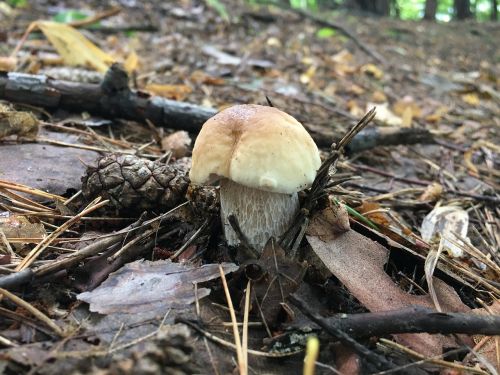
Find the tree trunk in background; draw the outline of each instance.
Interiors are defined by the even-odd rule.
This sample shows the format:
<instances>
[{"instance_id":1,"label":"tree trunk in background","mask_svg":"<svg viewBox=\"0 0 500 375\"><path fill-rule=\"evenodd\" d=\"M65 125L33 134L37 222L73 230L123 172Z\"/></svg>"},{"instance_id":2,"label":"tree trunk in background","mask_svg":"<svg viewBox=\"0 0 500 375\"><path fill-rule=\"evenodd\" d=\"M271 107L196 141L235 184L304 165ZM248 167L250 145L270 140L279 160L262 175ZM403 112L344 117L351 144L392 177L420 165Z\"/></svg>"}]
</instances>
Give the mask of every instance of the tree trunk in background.
<instances>
[{"instance_id":1,"label":"tree trunk in background","mask_svg":"<svg viewBox=\"0 0 500 375\"><path fill-rule=\"evenodd\" d=\"M425 4L424 17L425 20L430 20L434 21L436 17L437 5L437 0L426 0Z\"/></svg>"},{"instance_id":2,"label":"tree trunk in background","mask_svg":"<svg viewBox=\"0 0 500 375\"><path fill-rule=\"evenodd\" d=\"M493 21L497 21L498 19L498 10L497 12L498 5L497 0L492 0L491 3L492 10L491 11L490 19Z\"/></svg>"},{"instance_id":3,"label":"tree trunk in background","mask_svg":"<svg viewBox=\"0 0 500 375\"><path fill-rule=\"evenodd\" d=\"M456 19L461 20L463 20L471 17L472 15L470 8L470 1L468 0L454 0L454 5L455 15Z\"/></svg>"},{"instance_id":4,"label":"tree trunk in background","mask_svg":"<svg viewBox=\"0 0 500 375\"><path fill-rule=\"evenodd\" d=\"M359 9L363 11L372 13L381 16L390 16L390 0L356 0L354 1Z\"/></svg>"}]
</instances>

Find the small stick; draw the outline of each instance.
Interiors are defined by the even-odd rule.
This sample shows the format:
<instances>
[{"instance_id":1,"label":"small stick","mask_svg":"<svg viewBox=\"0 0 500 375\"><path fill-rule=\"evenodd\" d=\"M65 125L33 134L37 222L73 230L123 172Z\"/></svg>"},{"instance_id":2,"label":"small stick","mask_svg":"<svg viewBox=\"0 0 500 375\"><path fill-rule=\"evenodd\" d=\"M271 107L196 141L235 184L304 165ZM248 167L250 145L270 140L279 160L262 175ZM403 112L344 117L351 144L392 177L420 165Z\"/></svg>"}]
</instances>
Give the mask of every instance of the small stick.
<instances>
[{"instance_id":1,"label":"small stick","mask_svg":"<svg viewBox=\"0 0 500 375\"><path fill-rule=\"evenodd\" d=\"M33 249L31 251L15 269L16 271L20 271L30 266L43 251L48 246L59 236L75 223L80 220L81 217L86 215L105 205L109 202L108 200L102 201L104 202L99 202L101 198L99 197L92 202L81 212L60 226L60 227L45 238Z\"/></svg>"},{"instance_id":2,"label":"small stick","mask_svg":"<svg viewBox=\"0 0 500 375\"><path fill-rule=\"evenodd\" d=\"M225 277L224 271L221 265L219 263L219 269L223 286L227 301L231 318L233 325L233 331L235 343L240 375L246 375L245 366L243 355L242 348L237 322L234 308Z\"/></svg>"},{"instance_id":3,"label":"small stick","mask_svg":"<svg viewBox=\"0 0 500 375\"><path fill-rule=\"evenodd\" d=\"M245 296L244 318L243 323L242 346L242 350L244 358L245 368L246 373L248 373L248 333L249 321L248 323L250 305L251 287L251 282L249 279L247 286Z\"/></svg>"},{"instance_id":4,"label":"small stick","mask_svg":"<svg viewBox=\"0 0 500 375\"><path fill-rule=\"evenodd\" d=\"M65 201L65 198L58 195L48 193L38 189L34 188L21 184L0 179L0 187L8 189L22 192L54 200Z\"/></svg>"},{"instance_id":5,"label":"small stick","mask_svg":"<svg viewBox=\"0 0 500 375\"><path fill-rule=\"evenodd\" d=\"M387 339L381 338L380 341L384 344L391 348L399 350L415 358L426 361L433 364L456 369L467 372L483 375L489 375L489 373L485 371L479 369L475 367L470 367L461 365L451 362L439 359L427 358L423 355L406 347ZM392 371L386 371L379 374L389 373Z\"/></svg>"},{"instance_id":6,"label":"small stick","mask_svg":"<svg viewBox=\"0 0 500 375\"><path fill-rule=\"evenodd\" d=\"M57 325L48 317L43 313L27 302L8 291L4 289L0 288L0 294L7 298L20 307L24 308L32 314L41 321L43 322L55 332L58 336L63 337L65 336L64 331Z\"/></svg>"}]
</instances>

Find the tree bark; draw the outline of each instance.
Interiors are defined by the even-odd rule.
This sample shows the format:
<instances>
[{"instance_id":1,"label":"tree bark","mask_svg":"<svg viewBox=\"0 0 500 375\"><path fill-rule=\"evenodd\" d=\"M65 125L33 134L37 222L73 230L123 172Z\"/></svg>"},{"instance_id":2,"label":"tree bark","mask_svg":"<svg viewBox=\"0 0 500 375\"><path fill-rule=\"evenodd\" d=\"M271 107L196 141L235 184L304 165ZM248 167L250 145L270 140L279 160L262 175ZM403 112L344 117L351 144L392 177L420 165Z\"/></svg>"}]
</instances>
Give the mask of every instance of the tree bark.
<instances>
[{"instance_id":1,"label":"tree bark","mask_svg":"<svg viewBox=\"0 0 500 375\"><path fill-rule=\"evenodd\" d=\"M471 17L472 13L470 7L470 0L454 0L454 4L455 16L457 20L463 20Z\"/></svg>"},{"instance_id":2,"label":"tree bark","mask_svg":"<svg viewBox=\"0 0 500 375\"><path fill-rule=\"evenodd\" d=\"M434 21L436 17L437 5L437 0L426 0L425 5L424 15L424 19L427 20Z\"/></svg>"},{"instance_id":3,"label":"tree bark","mask_svg":"<svg viewBox=\"0 0 500 375\"><path fill-rule=\"evenodd\" d=\"M491 0L491 7L492 7L491 11L490 18L492 21L497 21L498 19L498 12L497 7L498 9L498 4L497 0Z\"/></svg>"},{"instance_id":4,"label":"tree bark","mask_svg":"<svg viewBox=\"0 0 500 375\"><path fill-rule=\"evenodd\" d=\"M379 16L390 16L390 0L356 0L356 3L360 9L360 10L368 12L375 14Z\"/></svg>"}]
</instances>

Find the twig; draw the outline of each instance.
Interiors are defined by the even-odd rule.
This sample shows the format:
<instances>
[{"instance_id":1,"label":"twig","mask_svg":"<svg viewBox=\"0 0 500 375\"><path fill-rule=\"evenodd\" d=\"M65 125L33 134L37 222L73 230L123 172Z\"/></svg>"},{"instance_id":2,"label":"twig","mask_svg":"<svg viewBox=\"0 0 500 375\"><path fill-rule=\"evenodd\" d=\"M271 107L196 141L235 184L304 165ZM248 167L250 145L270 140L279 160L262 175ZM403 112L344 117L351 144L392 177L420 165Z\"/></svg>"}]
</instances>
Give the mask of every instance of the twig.
<instances>
[{"instance_id":1,"label":"twig","mask_svg":"<svg viewBox=\"0 0 500 375\"><path fill-rule=\"evenodd\" d=\"M58 195L48 193L38 189L29 187L25 185L13 182L2 180L0 178L0 187L12 190L30 194L54 200L55 201L65 201L65 198Z\"/></svg>"},{"instance_id":2,"label":"twig","mask_svg":"<svg viewBox=\"0 0 500 375\"><path fill-rule=\"evenodd\" d=\"M203 329L195 322L180 317L176 318L176 323L182 323L187 325L195 330L201 334L208 339L223 346L228 347L236 351L236 345L232 343L218 337L208 332ZM299 350L285 353L281 352L265 352L248 349L248 354L261 357L274 358L283 358L292 356L299 353L303 352L303 350Z\"/></svg>"},{"instance_id":3,"label":"twig","mask_svg":"<svg viewBox=\"0 0 500 375\"><path fill-rule=\"evenodd\" d=\"M76 28L86 26L94 23L100 20L111 17L121 12L121 8L117 6L113 7L96 14L90 17L88 17L82 20L74 21L70 22L69 25Z\"/></svg>"},{"instance_id":4,"label":"twig","mask_svg":"<svg viewBox=\"0 0 500 375\"><path fill-rule=\"evenodd\" d=\"M452 334L482 334L491 336L500 334L500 316L488 315L483 315L468 313L440 313L428 308L418 306L400 310L371 313L347 314L327 318L317 317L321 321L323 325L332 326L341 331L348 332L353 338L362 338L374 336L381 336L391 334L409 333Z\"/></svg>"},{"instance_id":5,"label":"twig","mask_svg":"<svg viewBox=\"0 0 500 375\"><path fill-rule=\"evenodd\" d=\"M39 310L27 302L6 290L1 288L0 289L0 294L7 298L20 307L24 308L41 321L43 322L55 332L58 336L63 337L65 336L64 331L49 318Z\"/></svg>"},{"instance_id":6,"label":"twig","mask_svg":"<svg viewBox=\"0 0 500 375\"><path fill-rule=\"evenodd\" d=\"M245 370L248 374L248 329L249 325L248 322L250 306L251 286L251 282L249 279L247 285L245 295L244 318L243 322L242 345L242 350L245 366Z\"/></svg>"},{"instance_id":7,"label":"twig","mask_svg":"<svg viewBox=\"0 0 500 375\"><path fill-rule=\"evenodd\" d=\"M168 259L173 260L175 259L187 249L187 247L191 245L199 236L207 227L209 223L209 219L207 219L185 243Z\"/></svg>"},{"instance_id":8,"label":"twig","mask_svg":"<svg viewBox=\"0 0 500 375\"><path fill-rule=\"evenodd\" d=\"M310 319L324 329L329 334L337 339L344 344L369 361L378 368L390 369L396 366L384 357L370 350L345 333L346 331L342 330L337 327L326 322L325 319L313 313L304 301L293 295L288 298L296 307Z\"/></svg>"},{"instance_id":9,"label":"twig","mask_svg":"<svg viewBox=\"0 0 500 375\"><path fill-rule=\"evenodd\" d=\"M295 256L295 254L291 254L290 249L297 249L305 233L304 226L309 215L316 205L319 198L323 195L325 190L329 183L330 177L330 170L332 166L335 166L341 153L346 145L363 129L372 121L375 116L375 108L372 108L356 125L345 134L338 144L333 144L330 154L323 162L319 169L310 189L308 192L303 204L302 209L297 216L291 226L281 237L279 243L289 254Z\"/></svg>"},{"instance_id":10,"label":"twig","mask_svg":"<svg viewBox=\"0 0 500 375\"><path fill-rule=\"evenodd\" d=\"M240 375L246 375L245 366L243 355L242 348L237 322L234 308L230 294L222 265L219 265L219 269L224 290L231 318L233 325L233 332L235 344Z\"/></svg>"},{"instance_id":11,"label":"twig","mask_svg":"<svg viewBox=\"0 0 500 375\"><path fill-rule=\"evenodd\" d=\"M479 369L475 367L471 367L460 365L456 363L442 360L438 359L428 358L421 354L408 348L398 344L390 340L382 338L379 340L384 344L390 347L401 351L411 356L427 362L449 368L454 368L462 371L483 375L489 375L489 373L485 371ZM393 371L387 371L388 374ZM384 374L384 372L378 374Z\"/></svg>"},{"instance_id":12,"label":"twig","mask_svg":"<svg viewBox=\"0 0 500 375\"><path fill-rule=\"evenodd\" d=\"M9 288L14 287L18 285L29 283L32 279L34 274L32 270L28 268L28 269L10 274L9 275L0 277L0 288Z\"/></svg>"},{"instance_id":13,"label":"twig","mask_svg":"<svg viewBox=\"0 0 500 375\"><path fill-rule=\"evenodd\" d=\"M15 271L20 271L30 266L43 251L47 246L51 244L53 240L63 233L70 227L78 221L79 221L81 217L86 215L107 204L109 202L106 200L99 203L100 197L92 202L81 212L63 224L56 230L54 231L45 238L33 249L31 251L16 268Z\"/></svg>"}]
</instances>

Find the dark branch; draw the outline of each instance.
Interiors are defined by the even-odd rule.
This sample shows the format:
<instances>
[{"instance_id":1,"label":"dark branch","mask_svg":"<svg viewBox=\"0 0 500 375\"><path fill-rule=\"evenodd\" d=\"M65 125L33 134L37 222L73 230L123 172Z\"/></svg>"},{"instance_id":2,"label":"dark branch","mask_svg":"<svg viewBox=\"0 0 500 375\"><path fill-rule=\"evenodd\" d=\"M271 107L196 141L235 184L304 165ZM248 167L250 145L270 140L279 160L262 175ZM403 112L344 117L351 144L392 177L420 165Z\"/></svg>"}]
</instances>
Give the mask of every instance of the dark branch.
<instances>
[{"instance_id":1,"label":"dark branch","mask_svg":"<svg viewBox=\"0 0 500 375\"><path fill-rule=\"evenodd\" d=\"M500 316L475 314L471 313L441 313L428 308L417 306L410 307L405 309L373 313L347 314L326 318L321 317L313 313L305 303L296 297L292 296L291 301L296 306L312 320L323 328L329 327L333 329L348 332L350 336L357 338L405 333L456 334L479 334L491 336L500 335Z\"/></svg>"},{"instance_id":2,"label":"dark branch","mask_svg":"<svg viewBox=\"0 0 500 375\"><path fill-rule=\"evenodd\" d=\"M110 68L101 84L94 84L80 83L53 79L46 76L15 73L0 73L0 100L5 100L15 103L21 103L50 109L61 109L77 112L86 112L107 118L119 118L141 122L148 120L157 126L187 131L191 133L197 134L206 120L216 114L217 110L188 103L175 101L153 96L143 92L129 90L127 74L119 66L115 65ZM399 130L391 135L380 134L375 137L377 142L367 141L373 137L369 133L355 138L349 152L353 153L375 147L380 144L387 145L395 145L405 143L428 142L431 137L427 134L421 137L398 135ZM332 141L331 137L320 131L316 130L311 133L314 140L319 147L329 147ZM400 132L408 132L404 129Z\"/></svg>"},{"instance_id":3,"label":"dark branch","mask_svg":"<svg viewBox=\"0 0 500 375\"><path fill-rule=\"evenodd\" d=\"M339 340L343 344L347 346L378 368L385 369L390 369L396 367L393 363L387 360L384 356L377 354L358 342L352 337L334 325L331 325L326 322L324 318L320 317L312 312L305 302L292 294L289 298L290 302L298 308L305 315L312 321L317 324L322 328L330 335Z\"/></svg>"}]
</instances>

